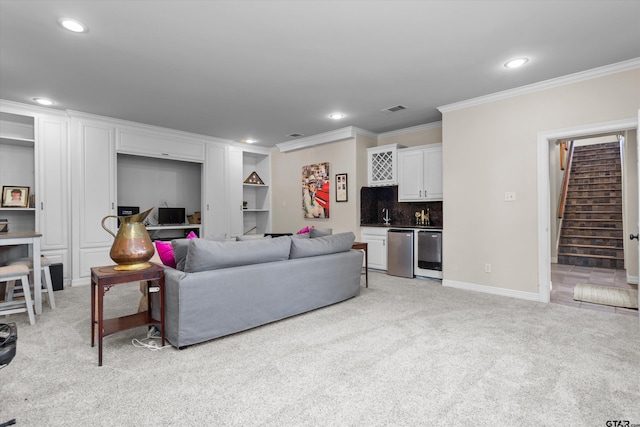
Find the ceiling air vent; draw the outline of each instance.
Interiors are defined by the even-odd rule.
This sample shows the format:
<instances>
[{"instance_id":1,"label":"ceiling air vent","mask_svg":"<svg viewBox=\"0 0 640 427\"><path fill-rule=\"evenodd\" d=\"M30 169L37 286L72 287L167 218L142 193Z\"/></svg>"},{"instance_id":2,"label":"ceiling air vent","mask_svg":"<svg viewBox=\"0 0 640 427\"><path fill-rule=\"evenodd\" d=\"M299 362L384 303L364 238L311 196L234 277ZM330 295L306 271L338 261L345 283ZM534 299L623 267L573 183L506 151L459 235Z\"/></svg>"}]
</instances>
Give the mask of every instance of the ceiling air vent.
<instances>
[{"instance_id":1,"label":"ceiling air vent","mask_svg":"<svg viewBox=\"0 0 640 427\"><path fill-rule=\"evenodd\" d=\"M297 133L293 133L286 136L294 138L296 138L304 136L303 134Z\"/></svg>"},{"instance_id":2,"label":"ceiling air vent","mask_svg":"<svg viewBox=\"0 0 640 427\"><path fill-rule=\"evenodd\" d=\"M403 110L407 109L407 107L402 105L399 105L395 106L381 110L383 112L388 113L392 113Z\"/></svg>"}]
</instances>

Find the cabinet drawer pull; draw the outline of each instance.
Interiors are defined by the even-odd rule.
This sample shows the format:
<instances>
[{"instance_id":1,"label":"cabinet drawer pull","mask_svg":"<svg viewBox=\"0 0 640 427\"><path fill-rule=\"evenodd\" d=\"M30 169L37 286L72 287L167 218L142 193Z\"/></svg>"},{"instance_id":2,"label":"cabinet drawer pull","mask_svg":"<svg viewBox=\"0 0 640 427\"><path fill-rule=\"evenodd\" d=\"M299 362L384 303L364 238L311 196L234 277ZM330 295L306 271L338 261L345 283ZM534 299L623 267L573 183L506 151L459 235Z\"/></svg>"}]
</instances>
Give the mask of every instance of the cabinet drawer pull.
<instances>
[{"instance_id":1,"label":"cabinet drawer pull","mask_svg":"<svg viewBox=\"0 0 640 427\"><path fill-rule=\"evenodd\" d=\"M44 210L44 205L42 201L41 204L41 210Z\"/></svg>"}]
</instances>

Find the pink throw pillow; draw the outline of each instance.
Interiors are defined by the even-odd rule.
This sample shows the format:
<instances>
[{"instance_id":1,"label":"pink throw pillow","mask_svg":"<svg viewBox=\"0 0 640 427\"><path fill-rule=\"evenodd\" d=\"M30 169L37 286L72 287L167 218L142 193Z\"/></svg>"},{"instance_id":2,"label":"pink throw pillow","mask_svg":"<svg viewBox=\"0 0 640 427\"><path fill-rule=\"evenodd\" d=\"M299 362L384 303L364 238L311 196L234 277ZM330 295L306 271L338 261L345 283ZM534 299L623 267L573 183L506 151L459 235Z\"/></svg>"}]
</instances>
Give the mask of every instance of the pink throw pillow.
<instances>
[{"instance_id":1,"label":"pink throw pillow","mask_svg":"<svg viewBox=\"0 0 640 427\"><path fill-rule=\"evenodd\" d=\"M172 268L176 268L176 262L173 249L171 242L167 242L158 240L155 243L158 254L163 264Z\"/></svg>"},{"instance_id":2,"label":"pink throw pillow","mask_svg":"<svg viewBox=\"0 0 640 427\"><path fill-rule=\"evenodd\" d=\"M163 264L172 268L176 268L176 262L173 248L171 242L167 242L158 240L155 243L158 254ZM192 231L185 237L188 239L198 238L198 236Z\"/></svg>"}]
</instances>

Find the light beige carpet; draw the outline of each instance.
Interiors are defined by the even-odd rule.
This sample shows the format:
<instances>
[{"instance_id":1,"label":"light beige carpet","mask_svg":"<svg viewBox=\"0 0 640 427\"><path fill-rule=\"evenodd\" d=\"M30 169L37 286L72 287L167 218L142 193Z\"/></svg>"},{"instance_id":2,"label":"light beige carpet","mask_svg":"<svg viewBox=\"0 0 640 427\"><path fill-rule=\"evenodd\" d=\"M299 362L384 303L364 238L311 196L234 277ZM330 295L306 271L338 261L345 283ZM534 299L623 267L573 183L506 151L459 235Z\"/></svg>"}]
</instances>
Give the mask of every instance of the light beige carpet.
<instances>
[{"instance_id":1,"label":"light beige carpet","mask_svg":"<svg viewBox=\"0 0 640 427\"><path fill-rule=\"evenodd\" d=\"M574 300L619 307L638 308L638 290L617 288L580 283L576 285L574 289Z\"/></svg>"}]
</instances>

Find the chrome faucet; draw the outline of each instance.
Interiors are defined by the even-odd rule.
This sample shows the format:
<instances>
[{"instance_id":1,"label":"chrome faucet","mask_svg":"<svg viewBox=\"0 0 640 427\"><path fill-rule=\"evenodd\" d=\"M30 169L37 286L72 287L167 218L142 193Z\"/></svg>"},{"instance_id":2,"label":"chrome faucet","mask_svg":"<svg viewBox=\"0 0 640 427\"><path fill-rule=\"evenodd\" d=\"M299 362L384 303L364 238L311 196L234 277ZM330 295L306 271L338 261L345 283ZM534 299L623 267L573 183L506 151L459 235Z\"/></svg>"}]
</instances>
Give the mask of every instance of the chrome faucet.
<instances>
[{"instance_id":1,"label":"chrome faucet","mask_svg":"<svg viewBox=\"0 0 640 427\"><path fill-rule=\"evenodd\" d=\"M390 221L391 219L389 216L389 212L387 208L383 208L382 211L383 213L384 211L385 215L383 218L385 225L390 225Z\"/></svg>"}]
</instances>

